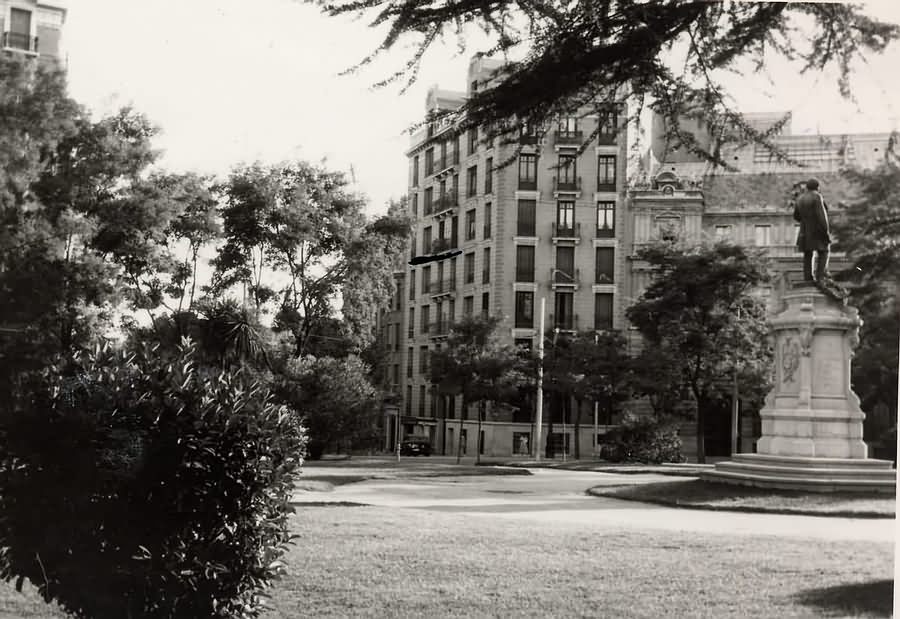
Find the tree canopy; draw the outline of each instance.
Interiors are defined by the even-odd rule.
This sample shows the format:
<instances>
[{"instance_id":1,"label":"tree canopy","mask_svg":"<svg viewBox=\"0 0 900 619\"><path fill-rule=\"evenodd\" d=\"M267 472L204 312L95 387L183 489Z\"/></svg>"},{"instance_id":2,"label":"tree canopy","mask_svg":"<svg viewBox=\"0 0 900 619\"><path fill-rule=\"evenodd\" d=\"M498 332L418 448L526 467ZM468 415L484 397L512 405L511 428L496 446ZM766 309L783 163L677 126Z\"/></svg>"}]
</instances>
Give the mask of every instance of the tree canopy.
<instances>
[{"instance_id":1,"label":"tree canopy","mask_svg":"<svg viewBox=\"0 0 900 619\"><path fill-rule=\"evenodd\" d=\"M647 101L667 118L673 148L681 146L723 167L731 167L718 151L724 142L756 142L766 145L776 157L787 158L769 139L775 130L760 132L745 121L729 99L716 72L738 70L749 60L758 68L775 56L802 62L803 71L837 68L841 95L850 98L850 73L854 62L883 50L900 35L900 26L872 19L857 5L813 2L761 2L690 0L496 0L486 1L408 0L307 0L332 16L351 14L368 17L372 28L387 28L381 44L348 73L371 64L381 55L412 45L413 53L403 68L377 83L378 87L405 79L408 86L418 77L426 51L446 36L456 36L460 51L465 51L467 29L474 25L486 33L490 42L480 55L521 55L521 60L507 61L488 84L482 84L455 114L464 119L463 130L474 125L487 129L487 137L517 138L522 129L587 105L618 102L628 94L637 100L635 116ZM712 149L679 128L677 120L680 115L702 118L718 139Z\"/></svg>"},{"instance_id":2,"label":"tree canopy","mask_svg":"<svg viewBox=\"0 0 900 619\"><path fill-rule=\"evenodd\" d=\"M732 378L737 378L742 395L759 400L764 396L769 376L772 355L767 343L766 308L762 299L751 294L769 278L765 260L747 248L724 243L689 247L663 242L643 248L638 253L638 258L647 261L655 270L653 281L637 302L625 312L651 347L664 349L680 370L682 383L691 393L697 405L697 456L700 463L705 460L704 445L705 416L715 400L730 397Z\"/></svg>"}]
</instances>

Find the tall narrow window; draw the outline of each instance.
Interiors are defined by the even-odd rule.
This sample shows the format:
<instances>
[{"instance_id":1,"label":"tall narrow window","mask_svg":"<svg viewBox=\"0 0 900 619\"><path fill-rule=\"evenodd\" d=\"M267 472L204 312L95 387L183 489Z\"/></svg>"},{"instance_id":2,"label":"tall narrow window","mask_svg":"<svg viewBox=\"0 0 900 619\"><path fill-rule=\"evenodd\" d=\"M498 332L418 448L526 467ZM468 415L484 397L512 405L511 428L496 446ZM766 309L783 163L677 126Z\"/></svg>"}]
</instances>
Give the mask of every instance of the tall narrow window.
<instances>
[{"instance_id":1,"label":"tall narrow window","mask_svg":"<svg viewBox=\"0 0 900 619\"><path fill-rule=\"evenodd\" d=\"M477 127L471 127L468 131L468 154L470 155L474 154L477 150L478 135L478 131Z\"/></svg>"},{"instance_id":2,"label":"tall narrow window","mask_svg":"<svg viewBox=\"0 0 900 619\"><path fill-rule=\"evenodd\" d=\"M482 316L487 318L490 314L490 296L488 292L484 292L482 295Z\"/></svg>"},{"instance_id":3,"label":"tall narrow window","mask_svg":"<svg viewBox=\"0 0 900 619\"><path fill-rule=\"evenodd\" d=\"M490 270L491 250L489 247L483 249L483 260L482 283L485 284L490 283Z\"/></svg>"},{"instance_id":4,"label":"tall narrow window","mask_svg":"<svg viewBox=\"0 0 900 619\"><path fill-rule=\"evenodd\" d=\"M409 274L409 300L414 300L416 296L416 288L415 281L416 283L415 271L411 270Z\"/></svg>"},{"instance_id":5,"label":"tall narrow window","mask_svg":"<svg viewBox=\"0 0 900 619\"><path fill-rule=\"evenodd\" d=\"M520 245L516 247L516 282L534 282L535 268L535 247L528 245Z\"/></svg>"},{"instance_id":6,"label":"tall narrow window","mask_svg":"<svg viewBox=\"0 0 900 619\"><path fill-rule=\"evenodd\" d=\"M485 166L485 178L484 191L486 195L492 193L492 181L494 172L493 169L493 159L490 157L486 159Z\"/></svg>"},{"instance_id":7,"label":"tall narrow window","mask_svg":"<svg viewBox=\"0 0 900 619\"><path fill-rule=\"evenodd\" d=\"M428 332L428 328L430 317L430 307L426 305L421 307L420 332L424 334Z\"/></svg>"},{"instance_id":8,"label":"tall narrow window","mask_svg":"<svg viewBox=\"0 0 900 619\"><path fill-rule=\"evenodd\" d=\"M474 197L477 193L477 165L468 168L467 173L467 197Z\"/></svg>"},{"instance_id":9,"label":"tall narrow window","mask_svg":"<svg viewBox=\"0 0 900 619\"><path fill-rule=\"evenodd\" d=\"M574 139L578 137L578 126L577 117L573 116L561 116L558 125L558 135L562 138Z\"/></svg>"},{"instance_id":10,"label":"tall narrow window","mask_svg":"<svg viewBox=\"0 0 900 619\"><path fill-rule=\"evenodd\" d=\"M426 385L420 385L419 394L419 417L426 417Z\"/></svg>"},{"instance_id":11,"label":"tall narrow window","mask_svg":"<svg viewBox=\"0 0 900 619\"><path fill-rule=\"evenodd\" d=\"M755 244L758 246L767 246L771 244L771 225L755 225Z\"/></svg>"},{"instance_id":12,"label":"tall narrow window","mask_svg":"<svg viewBox=\"0 0 900 619\"><path fill-rule=\"evenodd\" d=\"M418 187L419 183L419 156L417 155L413 157L412 178L412 187Z\"/></svg>"},{"instance_id":13,"label":"tall narrow window","mask_svg":"<svg viewBox=\"0 0 900 619\"><path fill-rule=\"evenodd\" d=\"M442 170L446 169L448 162L448 147L447 141L446 139L441 142L440 147L440 165L438 169Z\"/></svg>"},{"instance_id":14,"label":"tall narrow window","mask_svg":"<svg viewBox=\"0 0 900 619\"><path fill-rule=\"evenodd\" d=\"M554 328L558 328L564 330L573 330L575 327L574 323L573 304L574 295L570 292L556 292L554 302Z\"/></svg>"},{"instance_id":15,"label":"tall narrow window","mask_svg":"<svg viewBox=\"0 0 900 619\"><path fill-rule=\"evenodd\" d=\"M485 204L484 212L483 233L483 239L490 239L492 234L492 206L490 202Z\"/></svg>"},{"instance_id":16,"label":"tall narrow window","mask_svg":"<svg viewBox=\"0 0 900 619\"><path fill-rule=\"evenodd\" d=\"M602 201L597 203L597 227L596 238L610 238L614 236L614 228L615 202L611 201Z\"/></svg>"},{"instance_id":17,"label":"tall narrow window","mask_svg":"<svg viewBox=\"0 0 900 619\"><path fill-rule=\"evenodd\" d=\"M455 290L457 281L457 260L455 257L450 259L449 264L449 286L450 290Z\"/></svg>"},{"instance_id":18,"label":"tall narrow window","mask_svg":"<svg viewBox=\"0 0 900 619\"><path fill-rule=\"evenodd\" d=\"M466 212L466 225L465 240L474 240L476 235L476 213L475 209L471 209Z\"/></svg>"},{"instance_id":19,"label":"tall narrow window","mask_svg":"<svg viewBox=\"0 0 900 619\"><path fill-rule=\"evenodd\" d=\"M452 161L453 165L458 165L460 162L460 146L459 133L453 135L453 148Z\"/></svg>"},{"instance_id":20,"label":"tall narrow window","mask_svg":"<svg viewBox=\"0 0 900 619\"><path fill-rule=\"evenodd\" d=\"M463 298L463 316L471 316L474 312L474 296L468 296Z\"/></svg>"},{"instance_id":21,"label":"tall narrow window","mask_svg":"<svg viewBox=\"0 0 900 619\"><path fill-rule=\"evenodd\" d=\"M410 307L408 311L408 324L407 335L408 339L414 338L415 314L415 307Z\"/></svg>"},{"instance_id":22,"label":"tall narrow window","mask_svg":"<svg viewBox=\"0 0 900 619\"><path fill-rule=\"evenodd\" d=\"M459 175L455 173L452 177L451 194L450 202L454 205L458 204L459 200Z\"/></svg>"},{"instance_id":23,"label":"tall narrow window","mask_svg":"<svg viewBox=\"0 0 900 619\"><path fill-rule=\"evenodd\" d=\"M458 216L454 215L451 219L451 235L450 239L451 245L454 248L458 247L459 243L458 236Z\"/></svg>"},{"instance_id":24,"label":"tall narrow window","mask_svg":"<svg viewBox=\"0 0 900 619\"><path fill-rule=\"evenodd\" d=\"M411 198L411 211L413 216L416 217L418 216L418 192L413 192Z\"/></svg>"},{"instance_id":25,"label":"tall narrow window","mask_svg":"<svg viewBox=\"0 0 900 619\"><path fill-rule=\"evenodd\" d=\"M406 392L405 405L405 409L407 416L412 414L413 385L407 385Z\"/></svg>"},{"instance_id":26,"label":"tall narrow window","mask_svg":"<svg viewBox=\"0 0 900 619\"><path fill-rule=\"evenodd\" d=\"M600 284L608 284L614 282L614 248L610 247L598 247L596 250L596 270L595 283Z\"/></svg>"},{"instance_id":27,"label":"tall narrow window","mask_svg":"<svg viewBox=\"0 0 900 619\"><path fill-rule=\"evenodd\" d=\"M475 255L473 251L464 255L464 261L465 283L468 284L474 283L475 279L474 257Z\"/></svg>"},{"instance_id":28,"label":"tall narrow window","mask_svg":"<svg viewBox=\"0 0 900 619\"><path fill-rule=\"evenodd\" d=\"M532 237L536 235L535 227L536 205L536 200L519 200L517 206L517 236L525 236Z\"/></svg>"},{"instance_id":29,"label":"tall narrow window","mask_svg":"<svg viewBox=\"0 0 900 619\"><path fill-rule=\"evenodd\" d=\"M428 176L434 173L434 148L429 148L425 153L425 175Z\"/></svg>"},{"instance_id":30,"label":"tall narrow window","mask_svg":"<svg viewBox=\"0 0 900 619\"><path fill-rule=\"evenodd\" d=\"M603 106L598 112L598 122L599 126L598 137L598 143L607 145L615 144L618 121L617 113L614 107L608 106Z\"/></svg>"},{"instance_id":31,"label":"tall narrow window","mask_svg":"<svg viewBox=\"0 0 900 619\"><path fill-rule=\"evenodd\" d=\"M600 155L598 159L597 191L615 191L616 187L616 155Z\"/></svg>"},{"instance_id":32,"label":"tall narrow window","mask_svg":"<svg viewBox=\"0 0 900 619\"><path fill-rule=\"evenodd\" d=\"M575 205L574 201L558 201L557 206L557 229L556 236L574 236L575 228L574 217L575 213L574 209Z\"/></svg>"},{"instance_id":33,"label":"tall narrow window","mask_svg":"<svg viewBox=\"0 0 900 619\"><path fill-rule=\"evenodd\" d=\"M31 29L32 11L15 8L10 8L10 22L8 32L4 33L5 37L4 43L6 47L28 51L37 51L35 43L31 36Z\"/></svg>"},{"instance_id":34,"label":"tall narrow window","mask_svg":"<svg viewBox=\"0 0 900 619\"><path fill-rule=\"evenodd\" d=\"M611 330L613 327L613 294L609 293L597 293L595 296L595 309L594 326L595 330Z\"/></svg>"},{"instance_id":35,"label":"tall narrow window","mask_svg":"<svg viewBox=\"0 0 900 619\"><path fill-rule=\"evenodd\" d=\"M431 278L431 265L422 267L422 291L425 295L432 291Z\"/></svg>"},{"instance_id":36,"label":"tall narrow window","mask_svg":"<svg viewBox=\"0 0 900 619\"><path fill-rule=\"evenodd\" d=\"M574 247L570 246L558 246L556 250L556 269L557 269L555 281L561 283L575 283Z\"/></svg>"},{"instance_id":37,"label":"tall narrow window","mask_svg":"<svg viewBox=\"0 0 900 619\"><path fill-rule=\"evenodd\" d=\"M532 328L534 324L533 308L534 306L534 293L525 291L517 291L515 297L515 328Z\"/></svg>"},{"instance_id":38,"label":"tall narrow window","mask_svg":"<svg viewBox=\"0 0 900 619\"><path fill-rule=\"evenodd\" d=\"M557 170L558 180L557 188L561 190L573 190L577 189L577 173L576 166L577 158L573 155L560 155L558 162L559 169Z\"/></svg>"},{"instance_id":39,"label":"tall narrow window","mask_svg":"<svg viewBox=\"0 0 900 619\"><path fill-rule=\"evenodd\" d=\"M433 187L427 187L424 191L423 209L424 215L428 215L432 213L434 207L433 200Z\"/></svg>"},{"instance_id":40,"label":"tall narrow window","mask_svg":"<svg viewBox=\"0 0 900 619\"><path fill-rule=\"evenodd\" d=\"M414 348L409 346L407 350L406 371L406 378L413 378L413 362Z\"/></svg>"},{"instance_id":41,"label":"tall narrow window","mask_svg":"<svg viewBox=\"0 0 900 619\"><path fill-rule=\"evenodd\" d=\"M518 188L522 190L533 190L537 188L537 154L522 154L519 156L518 169Z\"/></svg>"},{"instance_id":42,"label":"tall narrow window","mask_svg":"<svg viewBox=\"0 0 900 619\"><path fill-rule=\"evenodd\" d=\"M426 255L432 253L432 228L433 227L429 226L423 229L422 244L422 255Z\"/></svg>"}]
</instances>

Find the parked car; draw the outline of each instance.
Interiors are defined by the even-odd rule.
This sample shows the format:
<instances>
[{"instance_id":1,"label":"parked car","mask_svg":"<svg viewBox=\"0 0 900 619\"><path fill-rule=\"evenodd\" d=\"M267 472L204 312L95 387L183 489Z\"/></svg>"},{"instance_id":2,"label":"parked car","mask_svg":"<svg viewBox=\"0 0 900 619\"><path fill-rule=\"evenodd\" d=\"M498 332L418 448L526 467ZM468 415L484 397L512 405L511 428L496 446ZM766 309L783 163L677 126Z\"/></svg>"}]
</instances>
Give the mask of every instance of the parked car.
<instances>
[{"instance_id":1,"label":"parked car","mask_svg":"<svg viewBox=\"0 0 900 619\"><path fill-rule=\"evenodd\" d=\"M411 436L402 441L399 454L407 456L414 456L419 455L430 456L432 452L432 447L429 438L425 437Z\"/></svg>"}]
</instances>

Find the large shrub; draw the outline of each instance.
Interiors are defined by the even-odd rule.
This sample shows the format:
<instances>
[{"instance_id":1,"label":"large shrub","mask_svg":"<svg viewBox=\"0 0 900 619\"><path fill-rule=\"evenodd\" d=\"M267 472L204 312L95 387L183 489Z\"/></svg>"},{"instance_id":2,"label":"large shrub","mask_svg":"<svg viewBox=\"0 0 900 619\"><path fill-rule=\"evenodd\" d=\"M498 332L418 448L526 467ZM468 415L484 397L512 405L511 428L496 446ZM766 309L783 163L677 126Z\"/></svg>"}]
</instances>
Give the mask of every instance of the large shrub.
<instances>
[{"instance_id":1,"label":"large shrub","mask_svg":"<svg viewBox=\"0 0 900 619\"><path fill-rule=\"evenodd\" d=\"M272 403L263 387L245 379L240 370L203 370L193 361L194 347L185 340L169 363L159 359L156 350L147 349L130 354L105 348L30 378L0 419L0 563L4 580L31 581L48 601L54 600L77 617L256 617L261 612L264 591L283 568L277 559L287 549L290 496L306 439L296 414Z\"/></svg>"},{"instance_id":2,"label":"large shrub","mask_svg":"<svg viewBox=\"0 0 900 619\"><path fill-rule=\"evenodd\" d=\"M677 433L677 426L671 422L659 420L653 417L636 417L630 416L625 418L622 424L614 429L607 435L603 453L605 459L615 462L641 462L645 463L684 462L685 458L681 453L682 442Z\"/></svg>"}]
</instances>

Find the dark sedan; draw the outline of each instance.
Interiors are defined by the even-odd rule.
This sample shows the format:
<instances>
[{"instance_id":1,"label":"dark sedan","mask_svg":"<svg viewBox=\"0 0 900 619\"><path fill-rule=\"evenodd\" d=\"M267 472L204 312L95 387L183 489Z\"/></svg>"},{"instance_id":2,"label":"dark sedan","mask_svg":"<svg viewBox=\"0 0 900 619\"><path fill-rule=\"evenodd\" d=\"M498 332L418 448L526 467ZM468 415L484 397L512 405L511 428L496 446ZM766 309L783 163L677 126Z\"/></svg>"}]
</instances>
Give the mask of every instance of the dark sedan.
<instances>
[{"instance_id":1,"label":"dark sedan","mask_svg":"<svg viewBox=\"0 0 900 619\"><path fill-rule=\"evenodd\" d=\"M415 456L419 455L430 456L432 452L432 447L429 439L425 437L409 437L401 443L400 452L401 455L410 456Z\"/></svg>"}]
</instances>

